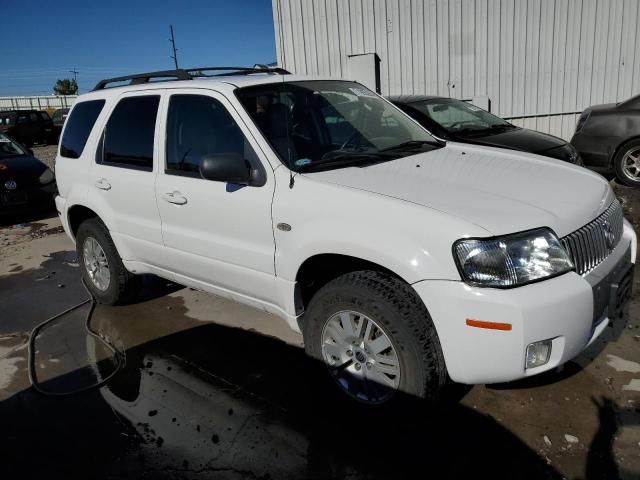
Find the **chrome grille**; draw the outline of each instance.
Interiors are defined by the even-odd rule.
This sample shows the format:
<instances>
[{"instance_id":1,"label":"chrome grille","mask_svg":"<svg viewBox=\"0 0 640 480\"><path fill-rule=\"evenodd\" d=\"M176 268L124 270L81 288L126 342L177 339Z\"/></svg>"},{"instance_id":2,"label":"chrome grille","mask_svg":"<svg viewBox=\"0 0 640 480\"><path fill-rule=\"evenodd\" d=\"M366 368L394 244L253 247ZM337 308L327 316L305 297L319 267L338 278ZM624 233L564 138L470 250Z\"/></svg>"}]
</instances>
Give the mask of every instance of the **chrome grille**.
<instances>
[{"instance_id":1,"label":"chrome grille","mask_svg":"<svg viewBox=\"0 0 640 480\"><path fill-rule=\"evenodd\" d=\"M562 238L561 242L569 254L576 268L577 273L584 275L591 271L606 258L617 245L622 237L623 225L623 208L617 199L607 209L607 210L594 220L577 230Z\"/></svg>"}]
</instances>

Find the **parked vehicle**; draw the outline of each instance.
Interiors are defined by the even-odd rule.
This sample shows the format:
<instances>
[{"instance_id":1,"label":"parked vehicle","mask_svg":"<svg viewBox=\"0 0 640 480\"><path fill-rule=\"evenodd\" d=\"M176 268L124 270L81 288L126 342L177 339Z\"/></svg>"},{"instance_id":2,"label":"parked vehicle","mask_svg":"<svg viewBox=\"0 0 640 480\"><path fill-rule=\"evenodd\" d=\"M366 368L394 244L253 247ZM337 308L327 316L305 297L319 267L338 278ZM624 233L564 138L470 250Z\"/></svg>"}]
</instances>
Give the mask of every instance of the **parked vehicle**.
<instances>
[{"instance_id":1,"label":"parked vehicle","mask_svg":"<svg viewBox=\"0 0 640 480\"><path fill-rule=\"evenodd\" d=\"M576 130L571 142L580 153L586 166L602 173L615 175L618 181L627 186L636 187L640 186L640 94L624 102L592 106L583 111L577 123Z\"/></svg>"},{"instance_id":2,"label":"parked vehicle","mask_svg":"<svg viewBox=\"0 0 640 480\"><path fill-rule=\"evenodd\" d=\"M618 318L631 289L637 239L607 181L588 170L540 156L489 147L438 141L396 107L358 83L292 75L280 69L245 69L201 68L141 74L101 81L92 92L79 96L65 125L56 163L60 193L55 202L66 232L75 241L84 278L95 297L106 305L129 301L135 291L137 274L150 273L262 309L284 318L292 329L303 332L306 352L326 365L337 386L354 399L369 404L393 403L399 392L433 401L448 379L469 384L511 381L550 370L576 356ZM109 88L109 84L130 81L129 85Z\"/></svg>"},{"instance_id":3,"label":"parked vehicle","mask_svg":"<svg viewBox=\"0 0 640 480\"><path fill-rule=\"evenodd\" d=\"M21 143L29 147L37 143L49 144L54 140L53 123L47 112L34 110L16 110L14 111L0 111L0 133L5 133Z\"/></svg>"},{"instance_id":4,"label":"parked vehicle","mask_svg":"<svg viewBox=\"0 0 640 480\"><path fill-rule=\"evenodd\" d=\"M516 126L470 103L455 99L435 96L396 96L388 97L392 102L437 137L445 140L510 149L537 154L579 165L583 164L579 155L574 147L563 139L544 133Z\"/></svg>"},{"instance_id":5,"label":"parked vehicle","mask_svg":"<svg viewBox=\"0 0 640 480\"><path fill-rule=\"evenodd\" d=\"M52 116L53 128L53 136L57 143L59 140L63 125L68 115L70 108L62 108L54 111Z\"/></svg>"},{"instance_id":6,"label":"parked vehicle","mask_svg":"<svg viewBox=\"0 0 640 480\"><path fill-rule=\"evenodd\" d=\"M33 153L5 134L0 133L0 215L12 214L27 208L52 208L54 195L57 193L54 173L43 163L34 157Z\"/></svg>"}]
</instances>

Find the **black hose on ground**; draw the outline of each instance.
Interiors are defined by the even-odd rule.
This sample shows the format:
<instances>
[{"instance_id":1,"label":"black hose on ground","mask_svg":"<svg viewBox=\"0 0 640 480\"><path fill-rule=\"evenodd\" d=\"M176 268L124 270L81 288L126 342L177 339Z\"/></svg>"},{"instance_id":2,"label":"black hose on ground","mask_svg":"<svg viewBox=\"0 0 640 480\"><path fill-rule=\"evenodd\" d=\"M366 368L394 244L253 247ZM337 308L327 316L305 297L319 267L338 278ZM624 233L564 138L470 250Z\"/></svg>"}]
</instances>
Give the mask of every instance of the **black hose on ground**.
<instances>
[{"instance_id":1,"label":"black hose on ground","mask_svg":"<svg viewBox=\"0 0 640 480\"><path fill-rule=\"evenodd\" d=\"M123 363L120 352L91 329L90 324L91 319L96 303L95 299L87 287L83 278L81 283L90 297L89 298L51 317L34 327L29 336L28 343L28 375L30 383L34 390L43 395L60 397L63 396L71 396L87 392L102 387L118 373ZM47 325L63 316L72 312L90 303L91 304L86 316L85 325L87 333L101 342L112 352L115 359L115 366L114 370L111 374L97 382L88 386L69 392L53 392L43 389L37 379L35 364L35 340L40 330Z\"/></svg>"}]
</instances>

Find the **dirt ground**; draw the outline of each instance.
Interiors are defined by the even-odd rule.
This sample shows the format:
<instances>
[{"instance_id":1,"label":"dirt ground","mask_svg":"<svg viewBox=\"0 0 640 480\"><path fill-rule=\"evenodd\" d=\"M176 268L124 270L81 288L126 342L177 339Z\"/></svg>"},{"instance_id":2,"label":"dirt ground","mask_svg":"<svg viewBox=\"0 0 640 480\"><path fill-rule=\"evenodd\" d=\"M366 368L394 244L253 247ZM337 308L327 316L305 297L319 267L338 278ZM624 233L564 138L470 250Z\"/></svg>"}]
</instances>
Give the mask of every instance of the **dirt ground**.
<instances>
[{"instance_id":1,"label":"dirt ground","mask_svg":"<svg viewBox=\"0 0 640 480\"><path fill-rule=\"evenodd\" d=\"M48 478L316 478L396 479L441 478L532 478L640 479L640 276L636 276L635 292L623 320L607 330L590 348L560 369L521 382L452 389L452 400L430 416L410 418L403 412L375 414L346 407L320 379L323 373L301 352L301 339L273 316L155 278L144 278L140 302L124 307L96 307L90 317L91 335L85 328L88 304L43 328L34 341L34 376L49 395L40 394L30 387L27 365L29 331L43 320L87 298L81 284L74 248L53 212L40 217L19 219L0 228L0 477L9 478L44 476ZM637 231L640 221L640 191L613 185ZM72 396L50 396L76 390L108 378L115 371L115 376L99 389ZM53 159L55 147L35 148L41 160ZM115 346L120 353L111 352L101 339Z\"/></svg>"}]
</instances>

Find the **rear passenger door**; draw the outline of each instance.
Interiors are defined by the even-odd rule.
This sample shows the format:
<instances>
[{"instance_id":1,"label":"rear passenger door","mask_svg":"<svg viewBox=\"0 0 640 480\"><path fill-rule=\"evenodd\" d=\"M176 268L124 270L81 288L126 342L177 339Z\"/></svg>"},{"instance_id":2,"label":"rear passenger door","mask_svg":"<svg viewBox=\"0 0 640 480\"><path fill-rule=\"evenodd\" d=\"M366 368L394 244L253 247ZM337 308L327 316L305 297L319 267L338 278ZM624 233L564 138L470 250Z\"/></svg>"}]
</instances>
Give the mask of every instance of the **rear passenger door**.
<instances>
[{"instance_id":1,"label":"rear passenger door","mask_svg":"<svg viewBox=\"0 0 640 480\"><path fill-rule=\"evenodd\" d=\"M154 187L157 170L153 162L157 152L156 133L158 126L158 113L162 96L162 90L145 90L122 95L112 105L110 113L103 125L93 165L89 177L89 202L106 221L123 259L139 261L146 264L157 265L162 259L162 241L159 212L156 204Z\"/></svg>"},{"instance_id":2,"label":"rear passenger door","mask_svg":"<svg viewBox=\"0 0 640 480\"><path fill-rule=\"evenodd\" d=\"M247 296L262 301L273 301L275 243L272 229L271 206L275 183L272 170L257 144L233 107L224 96L208 90L190 89L167 94L163 149L164 159L157 183L157 200L161 215L164 242L167 248L167 261L171 270L175 272L177 281L192 284L189 279L214 287L208 289L241 300ZM257 184L253 186L243 186L203 179L199 173L199 167L204 156L230 154L250 163L256 172Z\"/></svg>"}]
</instances>

